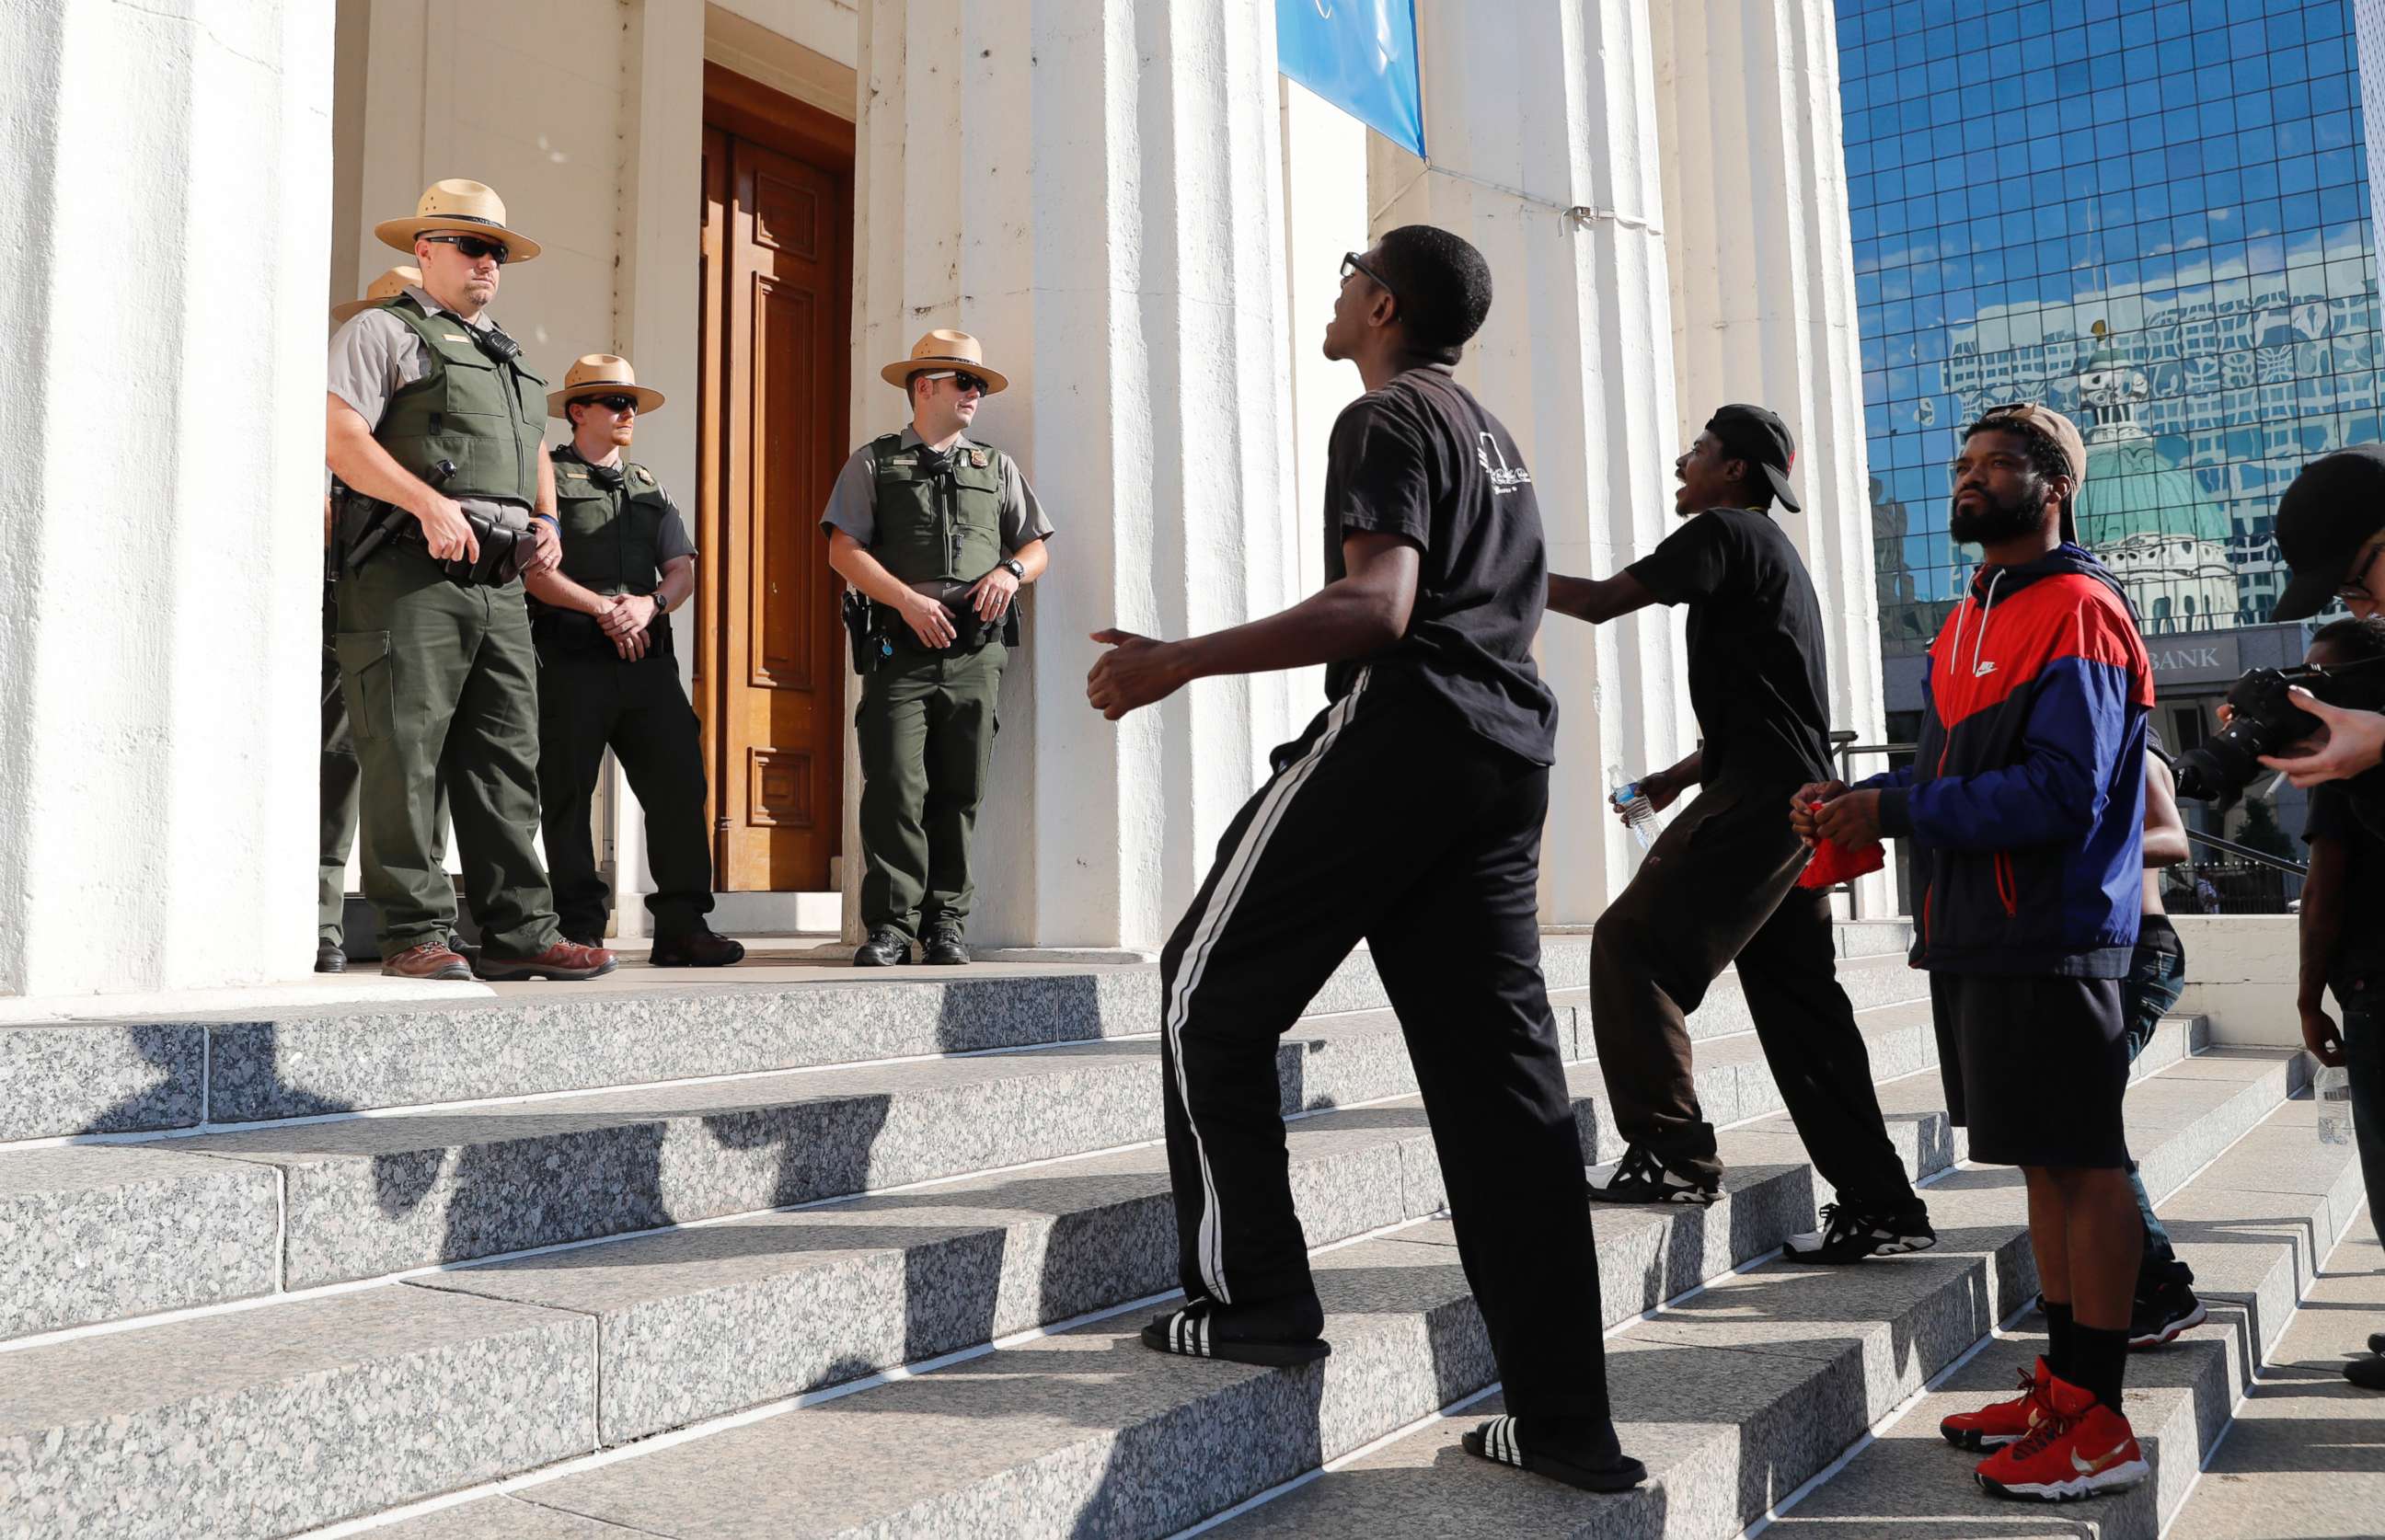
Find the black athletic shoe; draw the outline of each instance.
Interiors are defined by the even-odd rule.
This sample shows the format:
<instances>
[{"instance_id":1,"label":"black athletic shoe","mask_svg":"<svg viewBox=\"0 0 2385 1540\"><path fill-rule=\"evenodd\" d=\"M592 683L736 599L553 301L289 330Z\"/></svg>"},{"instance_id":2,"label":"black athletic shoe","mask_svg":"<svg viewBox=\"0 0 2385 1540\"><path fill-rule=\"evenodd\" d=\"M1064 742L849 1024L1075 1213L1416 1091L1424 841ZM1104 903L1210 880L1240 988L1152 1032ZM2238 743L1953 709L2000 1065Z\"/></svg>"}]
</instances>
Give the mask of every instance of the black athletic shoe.
<instances>
[{"instance_id":1,"label":"black athletic shoe","mask_svg":"<svg viewBox=\"0 0 2385 1540\"><path fill-rule=\"evenodd\" d=\"M1711 1204L1720 1197L1719 1178L1704 1179L1684 1175L1672 1170L1642 1145L1629 1145L1623 1157L1602 1185L1592 1167L1590 1179L1591 1196L1596 1200L1609 1202Z\"/></svg>"},{"instance_id":2,"label":"black athletic shoe","mask_svg":"<svg viewBox=\"0 0 2385 1540\"><path fill-rule=\"evenodd\" d=\"M957 923L943 922L930 927L924 937L922 962L930 965L956 966L968 964L972 959L966 946L962 928Z\"/></svg>"},{"instance_id":3,"label":"black athletic shoe","mask_svg":"<svg viewBox=\"0 0 2385 1540\"><path fill-rule=\"evenodd\" d=\"M2360 1388L2375 1391L2385 1391L2385 1356L2373 1355L2354 1360L2344 1365L2343 1375L2348 1382Z\"/></svg>"},{"instance_id":4,"label":"black athletic shoe","mask_svg":"<svg viewBox=\"0 0 2385 1540\"><path fill-rule=\"evenodd\" d=\"M2207 1309L2189 1286L2170 1284L2134 1299L2128 1347L2134 1352L2164 1346L2207 1319Z\"/></svg>"},{"instance_id":5,"label":"black athletic shoe","mask_svg":"<svg viewBox=\"0 0 2385 1540\"><path fill-rule=\"evenodd\" d=\"M1935 1245L1937 1236L1928 1219L1926 1208L1918 1201L1895 1209L1874 1208L1857 1203L1827 1203L1820 1211L1822 1229L1789 1236L1783 1248L1787 1257L1797 1261L1836 1264L1850 1263L1876 1255L1894 1255L1927 1250Z\"/></svg>"},{"instance_id":6,"label":"black athletic shoe","mask_svg":"<svg viewBox=\"0 0 2385 1540\"><path fill-rule=\"evenodd\" d=\"M2385 1357L2385 1332L2371 1334L2367 1340L2370 1352Z\"/></svg>"},{"instance_id":7,"label":"black athletic shoe","mask_svg":"<svg viewBox=\"0 0 2385 1540\"><path fill-rule=\"evenodd\" d=\"M1197 1298L1153 1319L1139 1334L1144 1346L1155 1351L1180 1356L1214 1359L1272 1367L1294 1366L1320 1360L1330 1354L1330 1346L1321 1338L1322 1309L1314 1299L1251 1308L1221 1306L1207 1298Z\"/></svg>"},{"instance_id":8,"label":"black athletic shoe","mask_svg":"<svg viewBox=\"0 0 2385 1540\"><path fill-rule=\"evenodd\" d=\"M889 927L880 927L871 931L868 938L855 951L853 961L855 967L880 967L901 965L909 962L910 942L902 934Z\"/></svg>"}]
</instances>

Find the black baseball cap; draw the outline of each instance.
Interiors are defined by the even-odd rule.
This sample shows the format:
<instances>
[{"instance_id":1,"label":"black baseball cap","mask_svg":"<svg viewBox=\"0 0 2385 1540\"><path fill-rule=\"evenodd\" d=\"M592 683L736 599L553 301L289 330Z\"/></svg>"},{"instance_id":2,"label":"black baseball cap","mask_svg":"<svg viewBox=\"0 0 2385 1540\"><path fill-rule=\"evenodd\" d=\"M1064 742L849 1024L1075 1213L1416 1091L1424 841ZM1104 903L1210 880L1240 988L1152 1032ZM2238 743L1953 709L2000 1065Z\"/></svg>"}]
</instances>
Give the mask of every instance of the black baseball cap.
<instances>
[{"instance_id":1,"label":"black baseball cap","mask_svg":"<svg viewBox=\"0 0 2385 1540\"><path fill-rule=\"evenodd\" d=\"M2366 444L2326 454L2307 464L2279 499L2275 526L2277 543L2293 576L2270 617L2276 622L2304 619L2326 608L2347 579L2352 561L2363 544L2385 527L2385 445Z\"/></svg>"},{"instance_id":2,"label":"black baseball cap","mask_svg":"<svg viewBox=\"0 0 2385 1540\"><path fill-rule=\"evenodd\" d=\"M1733 404L1720 407L1705 425L1732 457L1746 460L1762 467L1776 497L1789 511L1802 511L1802 506L1789 481L1788 473L1794 465L1795 452L1792 438L1784 421L1776 414L1759 405Z\"/></svg>"}]
</instances>

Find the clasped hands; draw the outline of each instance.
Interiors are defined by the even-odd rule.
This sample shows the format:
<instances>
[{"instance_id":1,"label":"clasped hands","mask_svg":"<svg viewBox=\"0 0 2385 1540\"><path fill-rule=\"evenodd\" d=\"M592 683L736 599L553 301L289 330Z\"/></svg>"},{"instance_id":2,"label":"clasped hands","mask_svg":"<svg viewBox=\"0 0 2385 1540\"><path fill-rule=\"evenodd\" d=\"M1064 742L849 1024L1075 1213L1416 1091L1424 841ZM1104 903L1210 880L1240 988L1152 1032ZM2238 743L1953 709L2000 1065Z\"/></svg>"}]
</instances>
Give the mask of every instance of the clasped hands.
<instances>
[{"instance_id":1,"label":"clasped hands","mask_svg":"<svg viewBox=\"0 0 2385 1540\"><path fill-rule=\"evenodd\" d=\"M908 596L895 606L913 633L925 647L939 650L951 645L958 635L953 622L954 612L943 602L914 590L906 590ZM997 565L970 587L965 597L968 606L982 623L999 622L1020 588L1020 579L1006 567Z\"/></svg>"},{"instance_id":2,"label":"clasped hands","mask_svg":"<svg viewBox=\"0 0 2385 1540\"><path fill-rule=\"evenodd\" d=\"M613 642L621 660L637 661L646 655L653 642L649 627L657 612L657 603L654 596L623 594L611 596L604 607L593 615L606 638Z\"/></svg>"}]
</instances>

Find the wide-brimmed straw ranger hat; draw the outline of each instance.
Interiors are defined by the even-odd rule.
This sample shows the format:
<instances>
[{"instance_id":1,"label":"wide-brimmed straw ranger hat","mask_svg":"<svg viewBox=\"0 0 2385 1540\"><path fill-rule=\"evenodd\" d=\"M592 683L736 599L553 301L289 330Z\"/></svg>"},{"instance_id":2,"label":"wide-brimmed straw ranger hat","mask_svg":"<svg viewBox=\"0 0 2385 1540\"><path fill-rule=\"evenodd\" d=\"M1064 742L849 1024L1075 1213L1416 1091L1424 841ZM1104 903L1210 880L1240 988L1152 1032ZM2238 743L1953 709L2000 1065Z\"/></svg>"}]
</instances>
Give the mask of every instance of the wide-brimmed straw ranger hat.
<instances>
[{"instance_id":1,"label":"wide-brimmed straw ranger hat","mask_svg":"<svg viewBox=\"0 0 2385 1540\"><path fill-rule=\"evenodd\" d=\"M976 337L957 329L935 329L919 338L906 359L888 364L881 370L881 378L895 387L905 390L912 377L923 371L965 370L986 380L985 394L997 393L1007 387L1007 377L985 365L981 346Z\"/></svg>"},{"instance_id":2,"label":"wide-brimmed straw ranger hat","mask_svg":"<svg viewBox=\"0 0 2385 1540\"><path fill-rule=\"evenodd\" d=\"M505 205L493 189L481 182L460 179L447 179L433 182L423 193L413 215L380 222L375 228L376 238L390 246L411 253L418 236L429 232L479 233L506 245L508 264L530 260L541 254L541 244L507 225Z\"/></svg>"},{"instance_id":3,"label":"wide-brimmed straw ranger hat","mask_svg":"<svg viewBox=\"0 0 2385 1540\"><path fill-rule=\"evenodd\" d=\"M633 369L626 358L608 354L584 354L570 366L562 388L547 395L550 416L564 418L568 403L608 395L626 394L634 398L636 411L643 416L664 404L665 397L660 391L636 385Z\"/></svg>"},{"instance_id":4,"label":"wide-brimmed straw ranger hat","mask_svg":"<svg viewBox=\"0 0 2385 1540\"><path fill-rule=\"evenodd\" d=\"M419 269L410 265L400 265L389 268L372 281L361 298L342 303L331 307L331 316L335 322L343 323L363 311L400 295L409 287L418 287L423 281Z\"/></svg>"}]
</instances>

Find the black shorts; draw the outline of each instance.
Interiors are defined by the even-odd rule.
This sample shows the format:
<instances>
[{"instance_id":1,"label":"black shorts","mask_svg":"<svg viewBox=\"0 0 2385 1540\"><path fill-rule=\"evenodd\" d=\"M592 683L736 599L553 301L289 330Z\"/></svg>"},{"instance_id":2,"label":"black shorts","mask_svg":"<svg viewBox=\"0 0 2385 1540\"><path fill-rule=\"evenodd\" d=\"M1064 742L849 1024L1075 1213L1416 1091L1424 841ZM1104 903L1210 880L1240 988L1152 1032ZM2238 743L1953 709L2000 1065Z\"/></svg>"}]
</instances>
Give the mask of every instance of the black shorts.
<instances>
[{"instance_id":1,"label":"black shorts","mask_svg":"<svg viewBox=\"0 0 2385 1540\"><path fill-rule=\"evenodd\" d=\"M2124 1168L2129 1163L2121 1110L2130 1065L2120 979L1932 973L1930 981L1933 1014L1951 1121L1968 1131L1968 1159L1983 1163L2071 1168Z\"/></svg>"}]
</instances>

